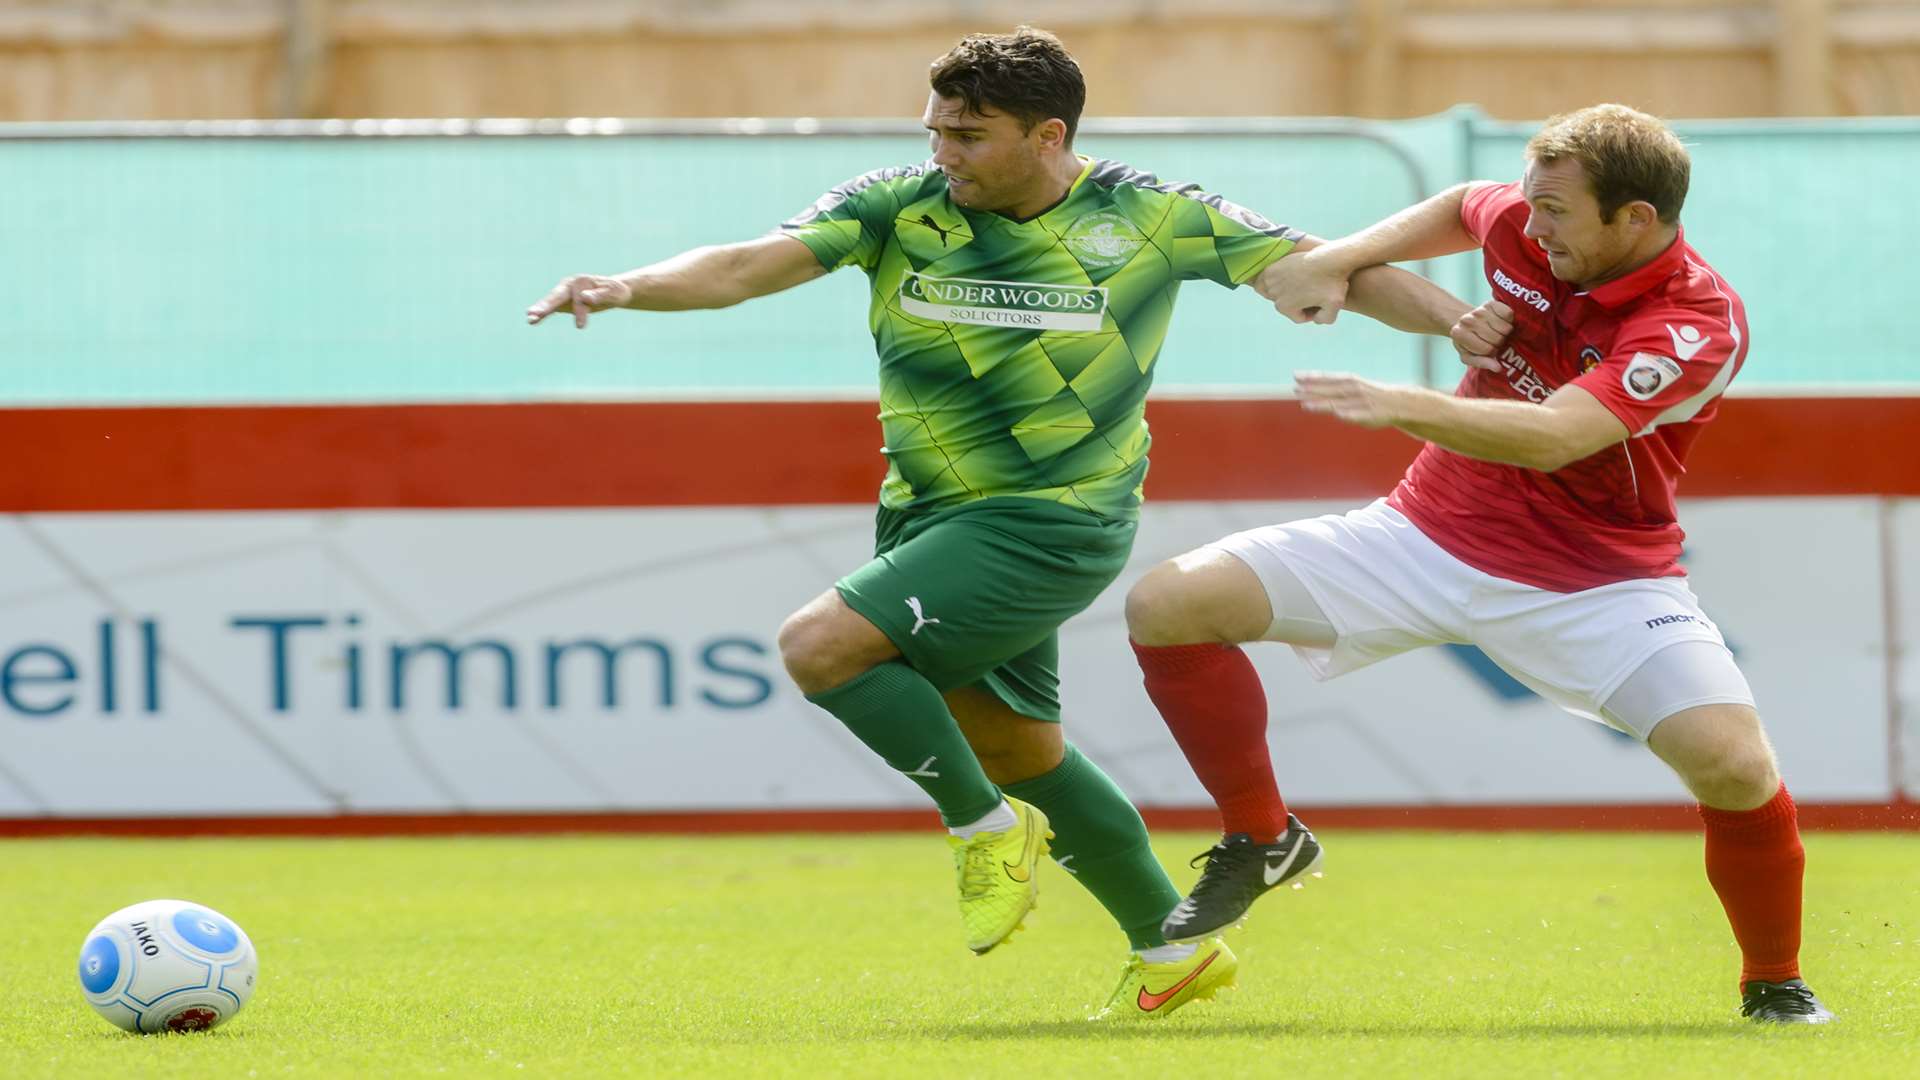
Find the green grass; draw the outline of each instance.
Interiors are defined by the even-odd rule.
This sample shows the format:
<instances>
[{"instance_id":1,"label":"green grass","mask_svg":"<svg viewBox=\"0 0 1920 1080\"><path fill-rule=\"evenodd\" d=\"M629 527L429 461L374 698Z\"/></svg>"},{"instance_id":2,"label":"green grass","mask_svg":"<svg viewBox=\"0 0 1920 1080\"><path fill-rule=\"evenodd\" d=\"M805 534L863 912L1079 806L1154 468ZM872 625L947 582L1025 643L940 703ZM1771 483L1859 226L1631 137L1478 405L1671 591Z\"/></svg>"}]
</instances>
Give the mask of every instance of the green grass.
<instances>
[{"instance_id":1,"label":"green grass","mask_svg":"<svg viewBox=\"0 0 1920 1080\"><path fill-rule=\"evenodd\" d=\"M1843 1019L1830 1029L1761 1030L1736 1018L1737 951L1701 870L1697 836L1332 834L1326 880L1262 901L1251 926L1230 938L1242 961L1241 988L1155 1024L1101 1027L1083 1021L1117 981L1124 942L1066 874L1046 868L1041 907L1009 946L977 959L962 947L945 846L936 837L548 838L297 841L0 841L0 966L9 1005L0 1027L0 1077L697 1076L1283 1076L1912 1077L1920 1026L1920 836L1810 834L1805 963L1808 978ZM82 937L97 918L129 902L167 895L222 909L248 930L262 955L259 992L243 1014L208 1035L137 1038L112 1029L82 1003L73 969ZM1158 838L1179 885L1192 879L1183 857L1209 843L1197 834Z\"/></svg>"}]
</instances>

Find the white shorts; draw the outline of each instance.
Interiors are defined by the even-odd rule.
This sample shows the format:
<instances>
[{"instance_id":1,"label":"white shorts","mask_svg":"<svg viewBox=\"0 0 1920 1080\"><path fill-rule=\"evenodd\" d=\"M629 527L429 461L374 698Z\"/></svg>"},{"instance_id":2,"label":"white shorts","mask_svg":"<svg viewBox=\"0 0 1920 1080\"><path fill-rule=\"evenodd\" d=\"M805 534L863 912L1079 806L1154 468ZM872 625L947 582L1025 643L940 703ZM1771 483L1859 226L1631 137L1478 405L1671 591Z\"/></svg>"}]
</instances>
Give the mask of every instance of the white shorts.
<instances>
[{"instance_id":1,"label":"white shorts","mask_svg":"<svg viewBox=\"0 0 1920 1080\"><path fill-rule=\"evenodd\" d=\"M1444 551L1383 499L1358 510L1244 531L1207 546L1233 555L1255 571L1273 604L1275 626L1268 637L1282 633L1281 624L1304 613L1287 610L1287 596L1299 596L1288 576L1303 585L1336 635L1332 647L1293 646L1318 679L1326 680L1419 647L1447 643L1475 645L1511 676L1568 712L1609 725L1644 740L1659 721L1685 708L1716 703L1754 704L1750 689L1684 578L1635 579L1573 593L1554 592L1485 574ZM1684 673L1649 667L1662 676L1650 688L1637 679L1625 716L1607 707L1611 698L1655 653L1683 642L1702 642L1718 648L1676 650L1690 668Z\"/></svg>"}]
</instances>

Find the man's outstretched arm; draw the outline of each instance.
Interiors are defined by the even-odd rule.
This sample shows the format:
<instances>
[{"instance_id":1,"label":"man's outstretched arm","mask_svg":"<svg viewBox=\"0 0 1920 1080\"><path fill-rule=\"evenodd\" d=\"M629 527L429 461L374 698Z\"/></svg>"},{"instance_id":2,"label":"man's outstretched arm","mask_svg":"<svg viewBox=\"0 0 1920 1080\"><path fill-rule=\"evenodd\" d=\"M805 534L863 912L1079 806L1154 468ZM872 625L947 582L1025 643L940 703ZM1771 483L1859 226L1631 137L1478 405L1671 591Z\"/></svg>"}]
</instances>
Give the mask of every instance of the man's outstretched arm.
<instances>
[{"instance_id":1,"label":"man's outstretched arm","mask_svg":"<svg viewBox=\"0 0 1920 1080\"><path fill-rule=\"evenodd\" d=\"M536 324L555 311L571 310L577 328L584 328L591 314L616 308L662 311L722 308L793 287L828 273L813 252L796 238L776 233L744 242L696 248L670 258L613 276L576 275L566 278L526 311L529 324Z\"/></svg>"},{"instance_id":2,"label":"man's outstretched arm","mask_svg":"<svg viewBox=\"0 0 1920 1080\"><path fill-rule=\"evenodd\" d=\"M1404 332L1442 336L1447 336L1458 321L1472 309L1470 305L1425 277L1392 266L1372 265L1357 271L1349 281L1347 308Z\"/></svg>"},{"instance_id":3,"label":"man's outstretched arm","mask_svg":"<svg viewBox=\"0 0 1920 1080\"><path fill-rule=\"evenodd\" d=\"M1351 274L1351 282L1341 279L1342 305L1403 332L1447 336L1457 321L1471 310L1471 306L1424 277L1388 265L1369 265ZM1307 235L1296 244L1295 250L1264 269L1251 283L1255 290L1295 321L1331 322L1339 307L1305 313L1302 319L1287 307L1287 293L1298 262L1324 249L1326 242Z\"/></svg>"},{"instance_id":4,"label":"man's outstretched arm","mask_svg":"<svg viewBox=\"0 0 1920 1080\"><path fill-rule=\"evenodd\" d=\"M1456 397L1424 388L1383 384L1349 374L1302 372L1296 374L1296 395L1306 411L1328 414L1366 428L1394 427L1414 437L1473 458L1551 472L1629 438L1625 424L1590 392L1576 384L1561 387L1541 402Z\"/></svg>"},{"instance_id":5,"label":"man's outstretched arm","mask_svg":"<svg viewBox=\"0 0 1920 1080\"><path fill-rule=\"evenodd\" d=\"M1305 243L1267 269L1274 306L1293 321L1328 323L1345 306L1376 318L1380 317L1366 308L1375 302L1361 290L1349 304L1349 278L1357 288L1363 269L1387 263L1422 260L1474 249L1479 246L1460 219L1465 198L1477 183L1464 183L1448 189L1357 232L1333 241Z\"/></svg>"}]
</instances>

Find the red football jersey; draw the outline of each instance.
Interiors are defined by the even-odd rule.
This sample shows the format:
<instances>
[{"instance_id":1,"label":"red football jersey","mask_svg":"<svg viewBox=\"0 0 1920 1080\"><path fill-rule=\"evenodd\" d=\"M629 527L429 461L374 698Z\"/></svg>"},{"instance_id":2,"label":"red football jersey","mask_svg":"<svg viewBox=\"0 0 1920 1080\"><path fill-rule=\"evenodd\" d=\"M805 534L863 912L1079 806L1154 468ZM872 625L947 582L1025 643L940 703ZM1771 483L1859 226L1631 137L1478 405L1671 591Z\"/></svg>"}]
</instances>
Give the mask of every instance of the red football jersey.
<instances>
[{"instance_id":1,"label":"red football jersey","mask_svg":"<svg viewBox=\"0 0 1920 1080\"><path fill-rule=\"evenodd\" d=\"M1747 356L1748 330L1743 303L1680 235L1659 257L1632 273L1583 293L1551 276L1545 252L1522 232L1530 211L1517 183L1472 188L1462 205L1462 223L1481 245L1492 294L1513 309L1515 327L1500 356L1504 372L1469 370L1455 393L1465 397L1540 401L1569 382L1591 393L1623 422L1631 437L1552 473L1476 460L1428 443L1388 500L1443 549L1484 573L1550 590L1568 593L1623 580L1678 575L1683 532L1676 521L1675 492L1688 449L1717 411L1719 398Z\"/></svg>"}]
</instances>

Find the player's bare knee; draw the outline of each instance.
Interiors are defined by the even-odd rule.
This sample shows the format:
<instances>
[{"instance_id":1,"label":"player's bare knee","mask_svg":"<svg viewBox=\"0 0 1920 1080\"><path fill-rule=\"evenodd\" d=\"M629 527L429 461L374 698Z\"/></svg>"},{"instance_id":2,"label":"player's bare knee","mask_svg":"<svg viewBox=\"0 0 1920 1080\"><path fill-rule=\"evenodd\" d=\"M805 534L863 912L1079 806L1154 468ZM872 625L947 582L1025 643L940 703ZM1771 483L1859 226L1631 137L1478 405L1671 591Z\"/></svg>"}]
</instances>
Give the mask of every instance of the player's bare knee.
<instances>
[{"instance_id":1,"label":"player's bare knee","mask_svg":"<svg viewBox=\"0 0 1920 1080\"><path fill-rule=\"evenodd\" d=\"M1129 633L1134 641L1147 646L1161 646L1226 640L1209 599L1207 579L1183 558L1160 563L1130 589L1126 601L1126 611Z\"/></svg>"},{"instance_id":2,"label":"player's bare knee","mask_svg":"<svg viewBox=\"0 0 1920 1080\"><path fill-rule=\"evenodd\" d=\"M883 632L845 604L836 591L828 591L793 614L782 625L775 639L784 665L800 690L810 695L837 687L900 654Z\"/></svg>"},{"instance_id":3,"label":"player's bare knee","mask_svg":"<svg viewBox=\"0 0 1920 1080\"><path fill-rule=\"evenodd\" d=\"M840 654L830 621L808 607L794 613L780 627L776 640L782 663L797 686L806 694L819 693L845 681L843 658Z\"/></svg>"},{"instance_id":4,"label":"player's bare knee","mask_svg":"<svg viewBox=\"0 0 1920 1080\"><path fill-rule=\"evenodd\" d=\"M1130 588L1125 601L1125 615L1130 637L1140 644L1151 646L1183 643L1181 620L1180 572L1172 561L1158 564Z\"/></svg>"},{"instance_id":5,"label":"player's bare knee","mask_svg":"<svg viewBox=\"0 0 1920 1080\"><path fill-rule=\"evenodd\" d=\"M1763 751L1756 752L1750 750L1730 758L1722 767L1717 777L1719 802L1718 809L1750 809L1762 805L1772 798L1779 788L1781 781L1771 756Z\"/></svg>"},{"instance_id":6,"label":"player's bare knee","mask_svg":"<svg viewBox=\"0 0 1920 1080\"><path fill-rule=\"evenodd\" d=\"M783 622L776 635L776 646L784 666L795 682L805 689L806 675L810 673L813 665L813 651L811 638L803 613L794 613Z\"/></svg>"},{"instance_id":7,"label":"player's bare knee","mask_svg":"<svg viewBox=\"0 0 1920 1080\"><path fill-rule=\"evenodd\" d=\"M1742 742L1727 745L1720 753L1690 764L1683 777L1697 798L1708 807L1727 810L1748 810L1764 804L1777 792L1781 782L1773 757L1764 742Z\"/></svg>"},{"instance_id":8,"label":"player's bare knee","mask_svg":"<svg viewBox=\"0 0 1920 1080\"><path fill-rule=\"evenodd\" d=\"M1685 710L1662 720L1652 731L1648 746L1672 767L1700 802L1715 809L1742 810L1765 804L1779 788L1780 780L1773 753L1755 711L1748 705L1712 705Z\"/></svg>"}]
</instances>

